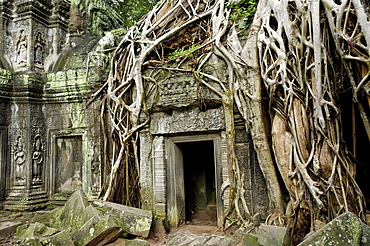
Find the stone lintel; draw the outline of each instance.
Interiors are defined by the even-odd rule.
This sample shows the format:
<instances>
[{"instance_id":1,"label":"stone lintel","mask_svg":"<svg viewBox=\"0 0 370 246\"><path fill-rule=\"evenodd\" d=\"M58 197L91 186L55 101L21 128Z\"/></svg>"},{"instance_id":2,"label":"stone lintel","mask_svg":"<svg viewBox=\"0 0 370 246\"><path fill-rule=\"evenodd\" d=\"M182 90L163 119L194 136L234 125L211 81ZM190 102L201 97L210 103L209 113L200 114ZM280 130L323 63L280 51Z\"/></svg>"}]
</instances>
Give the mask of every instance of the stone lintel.
<instances>
[{"instance_id":1,"label":"stone lintel","mask_svg":"<svg viewBox=\"0 0 370 246\"><path fill-rule=\"evenodd\" d=\"M150 132L153 134L166 134L181 133L192 132L217 131L221 130L225 128L224 113L222 108L210 109L206 111L200 111L199 108L194 108L189 110L185 111L174 110L171 115L163 112L153 113L150 125Z\"/></svg>"}]
</instances>

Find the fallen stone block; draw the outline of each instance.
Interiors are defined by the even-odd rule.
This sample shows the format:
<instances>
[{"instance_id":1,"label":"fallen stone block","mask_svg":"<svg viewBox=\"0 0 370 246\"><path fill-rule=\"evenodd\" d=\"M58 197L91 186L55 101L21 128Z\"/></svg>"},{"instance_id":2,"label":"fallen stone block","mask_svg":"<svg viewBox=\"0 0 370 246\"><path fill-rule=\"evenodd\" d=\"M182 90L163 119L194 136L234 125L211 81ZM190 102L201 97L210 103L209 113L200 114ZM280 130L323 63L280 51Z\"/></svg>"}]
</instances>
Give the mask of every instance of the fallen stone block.
<instances>
[{"instance_id":1,"label":"fallen stone block","mask_svg":"<svg viewBox=\"0 0 370 246\"><path fill-rule=\"evenodd\" d=\"M30 245L36 246L41 245L39 246L46 245L54 245L59 246L66 245L75 245L71 238L72 236L69 229L60 231L60 230L46 226L46 225L37 222L32 224L23 225L17 228L17 231L14 237L13 244L17 246Z\"/></svg>"},{"instance_id":2,"label":"fallen stone block","mask_svg":"<svg viewBox=\"0 0 370 246\"><path fill-rule=\"evenodd\" d=\"M125 230L127 233L145 238L149 237L149 234L153 219L153 216L151 212L141 209L131 207L119 204L106 201L94 200L94 205L102 209L105 214L110 214L118 217L122 219Z\"/></svg>"},{"instance_id":3,"label":"fallen stone block","mask_svg":"<svg viewBox=\"0 0 370 246\"><path fill-rule=\"evenodd\" d=\"M111 230L115 229L119 232L121 232L120 236L124 232L124 228L123 223L121 219L115 216L107 215L101 215L99 216L94 216L73 234L72 239L76 242L80 242L85 245L91 242L98 241L97 238L101 238L101 234L104 234L107 230ZM92 246L95 244L90 244Z\"/></svg>"},{"instance_id":4,"label":"fallen stone block","mask_svg":"<svg viewBox=\"0 0 370 246\"><path fill-rule=\"evenodd\" d=\"M243 227L238 229L235 231L234 236L240 240L242 246L260 246L257 235L255 234L257 229L252 224L245 228Z\"/></svg>"},{"instance_id":5,"label":"fallen stone block","mask_svg":"<svg viewBox=\"0 0 370 246\"><path fill-rule=\"evenodd\" d=\"M57 239L54 235L67 230L70 234L68 238L74 242L71 244L95 246L98 245L104 245L113 241L124 233L128 233L134 235L144 237L148 237L152 221L152 214L147 211L125 206L110 202L94 202L99 204L99 208L89 204L87 198L83 192L79 190L72 195L63 207L42 216L37 216L38 221L28 227L20 227L18 235L22 235L22 238L16 239L24 243L28 243L38 245L37 242L45 242L45 240ZM69 245L67 244L58 244L61 245Z\"/></svg>"},{"instance_id":6,"label":"fallen stone block","mask_svg":"<svg viewBox=\"0 0 370 246\"><path fill-rule=\"evenodd\" d=\"M66 203L64 207L54 212L49 214L50 221L49 225L55 228L64 229L71 228L72 240L77 243L85 245L92 241L102 233L111 228L120 228L125 231L125 226L122 219L109 213L105 213L102 211L89 204L87 198L83 192L79 190L72 195Z\"/></svg>"},{"instance_id":7,"label":"fallen stone block","mask_svg":"<svg viewBox=\"0 0 370 246\"><path fill-rule=\"evenodd\" d=\"M123 232L122 228L116 227L114 228L110 228L106 230L89 242L86 246L101 246L106 245L113 242L119 238L122 234ZM126 245L125 243L124 245Z\"/></svg>"},{"instance_id":8,"label":"fallen stone block","mask_svg":"<svg viewBox=\"0 0 370 246\"><path fill-rule=\"evenodd\" d=\"M177 231L169 234L168 237L167 245L172 246L170 245L177 246L196 246L200 245L205 246L233 246L238 245L239 241L231 237L221 236L203 233L194 233L190 231L186 230L179 230Z\"/></svg>"},{"instance_id":9,"label":"fallen stone block","mask_svg":"<svg viewBox=\"0 0 370 246\"><path fill-rule=\"evenodd\" d=\"M258 237L256 235L252 234L245 234L243 238L242 239L242 245L245 246L260 246L259 242L258 241Z\"/></svg>"},{"instance_id":10,"label":"fallen stone block","mask_svg":"<svg viewBox=\"0 0 370 246\"><path fill-rule=\"evenodd\" d=\"M120 236L125 229L124 224L121 218L108 213L105 213L90 205L84 193L80 190L75 192L66 203L64 207L44 215L43 217L39 216L39 221L44 223L44 224L36 222L28 227L19 227L19 231L18 235L22 235L22 238L18 238L18 240L23 240L22 243L34 243L46 241L45 237L50 238L57 232L66 231L70 231L69 240L74 243L70 244L55 244L58 245L87 245L92 241L91 245L99 245L92 243L100 240L97 239L108 230L114 228L119 228L118 232L121 232ZM52 239L57 241L60 236ZM47 236L45 231L52 231L47 233ZM60 240L64 240L62 237Z\"/></svg>"},{"instance_id":11,"label":"fallen stone block","mask_svg":"<svg viewBox=\"0 0 370 246\"><path fill-rule=\"evenodd\" d=\"M258 227L257 233L258 243L262 246L272 246L270 245L279 246L290 246L290 237L288 232L286 228L284 227L273 226L267 225L262 225Z\"/></svg>"},{"instance_id":12,"label":"fallen stone block","mask_svg":"<svg viewBox=\"0 0 370 246\"><path fill-rule=\"evenodd\" d=\"M75 232L82 226L91 218L102 213L90 206L87 198L81 189L72 194L63 207L48 214L47 218L49 223L48 223L51 227L64 229L71 228L72 232Z\"/></svg>"},{"instance_id":13,"label":"fallen stone block","mask_svg":"<svg viewBox=\"0 0 370 246\"><path fill-rule=\"evenodd\" d=\"M340 246L353 245L359 246L361 241L363 230L362 223L354 213L347 212L337 217L317 231L309 235L304 241L299 244L299 246L329 245L336 245Z\"/></svg>"}]
</instances>

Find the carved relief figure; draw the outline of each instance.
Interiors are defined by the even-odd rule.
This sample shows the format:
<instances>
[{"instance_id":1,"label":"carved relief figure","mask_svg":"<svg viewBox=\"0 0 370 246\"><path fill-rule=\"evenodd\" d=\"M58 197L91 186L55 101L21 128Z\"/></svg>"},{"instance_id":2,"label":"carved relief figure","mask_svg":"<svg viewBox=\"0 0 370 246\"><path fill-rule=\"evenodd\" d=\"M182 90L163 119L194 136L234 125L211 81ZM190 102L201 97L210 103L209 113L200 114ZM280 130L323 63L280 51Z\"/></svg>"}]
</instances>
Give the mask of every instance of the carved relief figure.
<instances>
[{"instance_id":1,"label":"carved relief figure","mask_svg":"<svg viewBox=\"0 0 370 246\"><path fill-rule=\"evenodd\" d=\"M42 149L42 145L41 140L39 135L38 134L35 138L34 149L33 156L32 154L33 170L33 181L41 181L42 171L43 162Z\"/></svg>"},{"instance_id":2,"label":"carved relief figure","mask_svg":"<svg viewBox=\"0 0 370 246\"><path fill-rule=\"evenodd\" d=\"M21 184L24 183L25 179L25 164L26 158L23 149L22 137L19 136L16 142L15 149L14 157L15 167L15 178L17 182Z\"/></svg>"},{"instance_id":3,"label":"carved relief figure","mask_svg":"<svg viewBox=\"0 0 370 246\"><path fill-rule=\"evenodd\" d=\"M38 33L37 33L35 41L35 59L34 57L35 64L39 65L43 65L44 63L44 41L40 32Z\"/></svg>"},{"instance_id":4,"label":"carved relief figure","mask_svg":"<svg viewBox=\"0 0 370 246\"><path fill-rule=\"evenodd\" d=\"M100 185L100 164L98 154L99 153L96 146L94 148L94 155L93 160L91 164L91 168L92 184L92 191L97 193L98 191L99 193Z\"/></svg>"},{"instance_id":5,"label":"carved relief figure","mask_svg":"<svg viewBox=\"0 0 370 246\"><path fill-rule=\"evenodd\" d=\"M58 44L58 48L57 53L59 53L65 46L66 41L63 35L60 39Z\"/></svg>"},{"instance_id":6,"label":"carved relief figure","mask_svg":"<svg viewBox=\"0 0 370 246\"><path fill-rule=\"evenodd\" d=\"M21 30L21 33L19 39L17 43L17 64L21 64L20 65L28 63L27 62L27 41L26 36L24 30Z\"/></svg>"}]
</instances>

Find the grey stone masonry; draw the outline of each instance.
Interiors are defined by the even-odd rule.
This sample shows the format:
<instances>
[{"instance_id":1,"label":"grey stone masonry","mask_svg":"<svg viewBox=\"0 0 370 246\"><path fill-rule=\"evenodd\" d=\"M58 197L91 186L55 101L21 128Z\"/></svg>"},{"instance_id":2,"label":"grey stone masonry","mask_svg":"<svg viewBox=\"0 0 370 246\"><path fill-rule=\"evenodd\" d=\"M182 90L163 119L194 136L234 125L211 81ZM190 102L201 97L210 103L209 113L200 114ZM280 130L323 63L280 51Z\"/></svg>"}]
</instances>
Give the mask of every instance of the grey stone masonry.
<instances>
[{"instance_id":1,"label":"grey stone masonry","mask_svg":"<svg viewBox=\"0 0 370 246\"><path fill-rule=\"evenodd\" d=\"M113 10L108 1L96 0L73 1L61 0L9 0L0 2L0 115L0 170L0 201L5 200L4 208L11 210L30 210L44 207L50 202L64 201L75 191L82 188L89 197L96 197L100 189L102 180L101 162L101 133L99 117L96 117L99 107L99 99L87 106L90 95L96 91L106 79L108 54L91 56L91 52L97 49L105 49L115 45L113 35L107 33L103 39L104 28L115 29L121 27L122 20ZM101 20L109 20L103 27L92 18L96 16Z\"/></svg>"}]
</instances>

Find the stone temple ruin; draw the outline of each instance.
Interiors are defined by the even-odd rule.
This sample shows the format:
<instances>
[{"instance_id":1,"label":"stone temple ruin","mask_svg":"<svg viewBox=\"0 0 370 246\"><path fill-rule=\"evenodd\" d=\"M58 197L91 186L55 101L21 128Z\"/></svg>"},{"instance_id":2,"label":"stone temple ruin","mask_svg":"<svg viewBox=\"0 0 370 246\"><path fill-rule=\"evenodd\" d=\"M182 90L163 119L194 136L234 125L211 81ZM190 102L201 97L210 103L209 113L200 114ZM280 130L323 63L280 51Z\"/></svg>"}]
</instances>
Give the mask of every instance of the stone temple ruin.
<instances>
[{"instance_id":1,"label":"stone temple ruin","mask_svg":"<svg viewBox=\"0 0 370 246\"><path fill-rule=\"evenodd\" d=\"M87 104L92 94L105 82L110 57L97 50L109 50L117 44L114 35L106 31L121 28L122 20L114 11L105 11L103 7L109 8L105 1L79 1L87 4L77 6L65 0L12 0L0 2L0 103L0 171L0 199L7 210L27 210L64 201L76 190L81 189L91 198L96 198L102 185L102 132L100 124L100 101ZM198 86L194 78L185 74L170 76L161 84L149 125L140 131L140 176L142 208L152 211L155 215L168 218L171 225L177 225L188 219L190 211L195 207L216 206L218 223L222 224L224 209L228 206L227 191L222 189L222 185L228 178L225 126L222 106L217 95ZM249 137L241 120L236 119L236 148L238 161L245 178L246 198L252 214L260 213L263 219L267 214L268 204L266 186ZM226 65L215 60L214 64L209 64L209 69L216 73L222 71ZM208 100L208 108L199 107L199 100Z\"/></svg>"},{"instance_id":2,"label":"stone temple ruin","mask_svg":"<svg viewBox=\"0 0 370 246\"><path fill-rule=\"evenodd\" d=\"M224 217L224 211L228 205L229 190L222 187L228 178L228 160L229 156L227 151L224 114L220 97L209 89L197 83L195 77L186 73L178 73L168 74L168 71L159 69L154 76L154 80L159 81L159 96L154 100L148 99L148 107L152 109L150 125L140 131L140 183L142 188L143 206L157 215L167 217L171 225L177 225L191 220L191 216L197 208L213 207L217 212L217 224L221 227ZM238 119L235 119L236 151L239 165L244 177L245 187L247 188L245 196L252 214L259 213L264 219L267 215L268 203L266 186L254 152L250 137L246 130L240 115ZM212 76L221 77L226 69L226 64L216 57L212 57L206 66ZM152 73L149 68L145 73ZM167 73L163 81L163 73Z\"/></svg>"},{"instance_id":3,"label":"stone temple ruin","mask_svg":"<svg viewBox=\"0 0 370 246\"><path fill-rule=\"evenodd\" d=\"M68 1L60 0L38 0L18 1L0 1L0 20L1 32L0 41L0 110L2 116L0 120L0 200L3 200L5 209L31 209L41 206L50 201L64 200L74 191L81 188L91 197L96 196L101 186L101 173L99 102L95 102L87 107L86 104L91 95L101 84L105 78L107 61L104 55L94 56L93 49L103 49L112 44L100 40L103 31L119 27L122 21L118 16L102 14L103 9L80 9ZM104 24L111 22L111 26Z\"/></svg>"}]
</instances>

